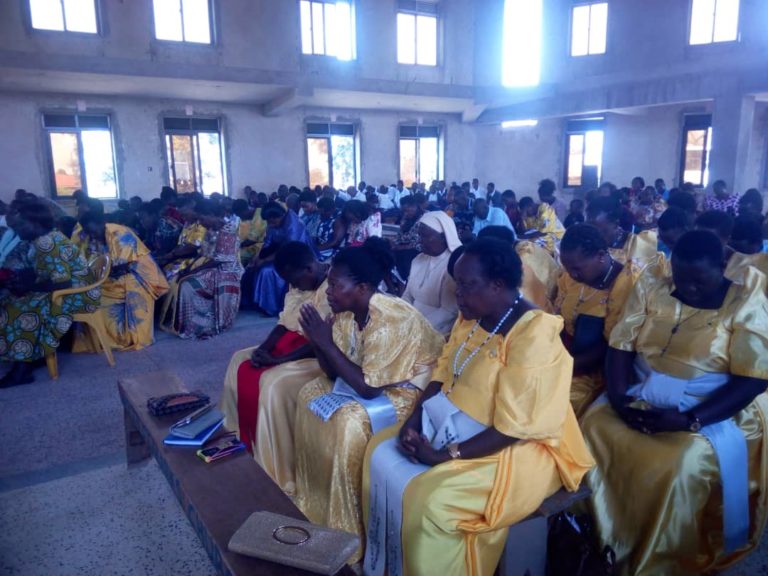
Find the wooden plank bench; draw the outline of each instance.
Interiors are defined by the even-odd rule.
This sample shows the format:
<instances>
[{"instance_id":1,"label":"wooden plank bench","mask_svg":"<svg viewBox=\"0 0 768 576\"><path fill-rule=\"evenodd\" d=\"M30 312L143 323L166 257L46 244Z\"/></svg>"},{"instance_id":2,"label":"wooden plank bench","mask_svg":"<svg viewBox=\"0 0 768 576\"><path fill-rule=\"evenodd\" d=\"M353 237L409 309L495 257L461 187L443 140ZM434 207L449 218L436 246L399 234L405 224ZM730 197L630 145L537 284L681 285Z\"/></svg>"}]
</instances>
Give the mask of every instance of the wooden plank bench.
<instances>
[{"instance_id":1,"label":"wooden plank bench","mask_svg":"<svg viewBox=\"0 0 768 576\"><path fill-rule=\"evenodd\" d=\"M589 497L592 491L582 484L574 493L561 489L550 497L544 500L536 512L524 520L510 527L504 551L497 572L499 576L544 576L546 572L548 525L549 519L559 513L567 510L574 504Z\"/></svg>"},{"instance_id":2,"label":"wooden plank bench","mask_svg":"<svg viewBox=\"0 0 768 576\"><path fill-rule=\"evenodd\" d=\"M173 490L218 573L224 576L258 575L263 576L307 576L309 572L233 553L227 550L228 540L254 511L266 510L305 521L304 516L246 451L208 465L194 455L197 448L170 446L162 444L170 425L178 419L179 415L156 418L149 414L146 404L149 397L185 391L185 387L175 375L167 372L154 372L134 378L121 379L118 383L120 397L123 404L127 462L132 465L153 455ZM351 576L355 573L346 566L338 575Z\"/></svg>"}]
</instances>

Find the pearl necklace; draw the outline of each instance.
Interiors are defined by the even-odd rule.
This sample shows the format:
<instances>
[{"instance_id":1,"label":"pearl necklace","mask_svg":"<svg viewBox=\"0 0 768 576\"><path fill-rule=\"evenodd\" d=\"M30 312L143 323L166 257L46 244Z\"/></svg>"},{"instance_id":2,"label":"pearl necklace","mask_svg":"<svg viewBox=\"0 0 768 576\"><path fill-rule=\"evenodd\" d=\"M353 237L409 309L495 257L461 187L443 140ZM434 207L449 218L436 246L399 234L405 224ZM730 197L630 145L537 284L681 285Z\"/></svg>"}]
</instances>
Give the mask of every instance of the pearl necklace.
<instances>
[{"instance_id":1,"label":"pearl necklace","mask_svg":"<svg viewBox=\"0 0 768 576\"><path fill-rule=\"evenodd\" d=\"M453 364L453 381L450 388L445 395L449 396L455 386L458 379L471 361L480 351L497 333L504 323L516 308L521 299L521 295L518 291L518 296L512 305L502 317L494 328L477 348L474 349L459 366L459 359L474 334L480 325L480 320L477 320L475 324L466 338L459 347L454 357Z\"/></svg>"},{"instance_id":2,"label":"pearl necklace","mask_svg":"<svg viewBox=\"0 0 768 576\"><path fill-rule=\"evenodd\" d=\"M576 307L577 309L583 304L590 300L597 293L606 289L606 283L612 272L613 271L615 262L611 256L610 265L606 274L602 280L587 298L584 298L584 290L585 284L582 284L580 289L577 306Z\"/></svg>"}]
</instances>

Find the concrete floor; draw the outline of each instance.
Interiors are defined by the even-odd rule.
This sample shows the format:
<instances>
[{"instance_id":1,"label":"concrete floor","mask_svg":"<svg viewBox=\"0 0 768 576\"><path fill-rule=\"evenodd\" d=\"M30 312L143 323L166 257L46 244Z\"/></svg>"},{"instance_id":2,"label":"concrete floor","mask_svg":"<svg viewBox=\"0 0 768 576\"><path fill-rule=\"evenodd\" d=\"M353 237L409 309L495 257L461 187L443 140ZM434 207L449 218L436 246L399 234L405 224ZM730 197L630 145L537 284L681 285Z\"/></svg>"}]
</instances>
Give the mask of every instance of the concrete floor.
<instances>
[{"instance_id":1,"label":"concrete floor","mask_svg":"<svg viewBox=\"0 0 768 576\"><path fill-rule=\"evenodd\" d=\"M252 313L241 313L231 331L208 341L186 341L158 332L156 345L142 351L116 354L116 366L109 369L103 356L59 354L60 377L57 382L50 381L44 368L36 371L37 383L0 391L0 575L29 576L177 575L206 576L215 574L204 551L154 460L128 469L125 464L122 413L116 385L118 377L158 370L172 370L193 389L203 390L217 400L229 358L235 350L260 342L275 322ZM729 576L768 576L768 544L765 539L758 550L739 564L722 574Z\"/></svg>"},{"instance_id":2,"label":"concrete floor","mask_svg":"<svg viewBox=\"0 0 768 576\"><path fill-rule=\"evenodd\" d=\"M206 576L215 574L202 547L154 460L129 468L125 465L122 410L117 391L117 378L158 370L172 370L193 389L201 390L218 399L229 358L237 350L260 342L275 323L254 313L241 313L231 331L207 341L182 340L158 331L156 344L142 351L115 354L116 366L110 369L103 355L59 354L60 379L51 382L44 367L35 372L37 382L0 391L0 574L25 576L177 575Z\"/></svg>"}]
</instances>

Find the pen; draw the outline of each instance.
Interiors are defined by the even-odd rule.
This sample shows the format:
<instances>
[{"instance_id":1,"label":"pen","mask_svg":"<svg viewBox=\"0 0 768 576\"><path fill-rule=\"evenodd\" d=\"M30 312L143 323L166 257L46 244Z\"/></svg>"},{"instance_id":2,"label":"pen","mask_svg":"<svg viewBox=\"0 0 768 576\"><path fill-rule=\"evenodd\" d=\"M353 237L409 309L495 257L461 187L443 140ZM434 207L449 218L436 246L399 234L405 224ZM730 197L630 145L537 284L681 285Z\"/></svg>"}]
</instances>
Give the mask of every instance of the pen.
<instances>
[{"instance_id":1,"label":"pen","mask_svg":"<svg viewBox=\"0 0 768 576\"><path fill-rule=\"evenodd\" d=\"M210 403L196 410L183 419L176 423L174 426L183 426L189 424L206 413L213 407Z\"/></svg>"}]
</instances>

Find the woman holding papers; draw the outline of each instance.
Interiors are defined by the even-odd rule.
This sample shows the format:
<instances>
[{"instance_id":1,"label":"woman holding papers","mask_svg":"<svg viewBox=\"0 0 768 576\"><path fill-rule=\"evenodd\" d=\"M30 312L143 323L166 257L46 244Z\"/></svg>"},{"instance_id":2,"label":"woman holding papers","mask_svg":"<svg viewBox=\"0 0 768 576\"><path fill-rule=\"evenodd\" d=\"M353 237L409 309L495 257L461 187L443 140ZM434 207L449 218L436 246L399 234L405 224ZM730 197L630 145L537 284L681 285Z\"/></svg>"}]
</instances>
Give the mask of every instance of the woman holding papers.
<instances>
[{"instance_id":1,"label":"woman holding papers","mask_svg":"<svg viewBox=\"0 0 768 576\"><path fill-rule=\"evenodd\" d=\"M402 300L378 293L376 288L393 264L391 255L381 252L374 246L344 248L334 259L328 278L328 303L335 316L334 320L325 319L310 305L303 306L300 322L304 333L311 343L325 375L308 382L299 394L295 423L296 503L312 522L363 535L361 508L362 465L366 447L372 434L403 419L409 412L429 378L433 366L445 340L416 309Z\"/></svg>"}]
</instances>

